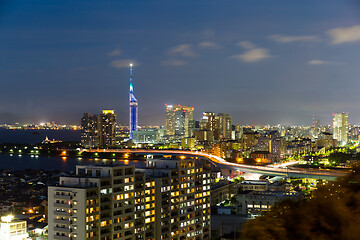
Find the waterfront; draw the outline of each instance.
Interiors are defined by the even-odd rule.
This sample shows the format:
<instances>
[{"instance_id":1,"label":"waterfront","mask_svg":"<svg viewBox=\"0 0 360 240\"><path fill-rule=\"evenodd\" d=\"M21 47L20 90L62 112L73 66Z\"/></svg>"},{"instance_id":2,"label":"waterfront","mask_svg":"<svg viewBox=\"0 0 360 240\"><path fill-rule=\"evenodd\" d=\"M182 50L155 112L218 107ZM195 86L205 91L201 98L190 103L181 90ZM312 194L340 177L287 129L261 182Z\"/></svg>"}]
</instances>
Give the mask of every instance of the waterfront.
<instances>
[{"instance_id":1,"label":"waterfront","mask_svg":"<svg viewBox=\"0 0 360 240\"><path fill-rule=\"evenodd\" d=\"M42 142L47 136L50 139L54 139L64 141L75 141L80 142L81 130L71 130L65 129L59 130L43 129L37 130L15 129L11 129L13 130L8 129L0 128L0 143L9 143L30 144L34 144Z\"/></svg>"},{"instance_id":2,"label":"waterfront","mask_svg":"<svg viewBox=\"0 0 360 240\"><path fill-rule=\"evenodd\" d=\"M78 165L101 164L117 163L133 165L137 167L142 167L145 165L144 161L136 160L105 159L93 158L85 158L65 157L55 156L33 155L26 155L4 154L0 154L0 170L13 170L36 169L41 169L51 171L55 170L68 171L75 171L75 166Z\"/></svg>"}]
</instances>

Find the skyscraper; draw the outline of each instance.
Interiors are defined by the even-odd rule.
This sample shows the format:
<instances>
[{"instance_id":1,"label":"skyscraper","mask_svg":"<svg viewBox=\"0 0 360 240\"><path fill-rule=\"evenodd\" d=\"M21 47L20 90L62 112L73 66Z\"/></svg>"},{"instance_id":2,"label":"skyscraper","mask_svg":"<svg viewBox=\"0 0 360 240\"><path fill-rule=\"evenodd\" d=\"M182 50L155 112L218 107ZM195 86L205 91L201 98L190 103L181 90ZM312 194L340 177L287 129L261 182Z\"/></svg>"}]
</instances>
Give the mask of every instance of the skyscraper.
<instances>
[{"instance_id":1,"label":"skyscraper","mask_svg":"<svg viewBox=\"0 0 360 240\"><path fill-rule=\"evenodd\" d=\"M203 114L202 118L200 122L200 129L203 130L211 131L213 136L213 140L219 140L219 123L218 119L215 114L216 113L210 112L203 112Z\"/></svg>"},{"instance_id":2,"label":"skyscraper","mask_svg":"<svg viewBox=\"0 0 360 240\"><path fill-rule=\"evenodd\" d=\"M115 110L103 110L101 116L100 114L101 126L100 145L104 147L115 146L116 144L116 115L114 111Z\"/></svg>"},{"instance_id":3,"label":"skyscraper","mask_svg":"<svg viewBox=\"0 0 360 240\"><path fill-rule=\"evenodd\" d=\"M137 130L138 122L138 102L134 95L134 90L132 82L132 64L130 64L130 80L129 99L129 103L130 107L129 114L129 125L130 139L133 139L133 132Z\"/></svg>"},{"instance_id":4,"label":"skyscraper","mask_svg":"<svg viewBox=\"0 0 360 240\"><path fill-rule=\"evenodd\" d=\"M334 113L333 116L333 136L335 140L344 144L347 143L348 137L348 114L346 113Z\"/></svg>"},{"instance_id":5,"label":"skyscraper","mask_svg":"<svg viewBox=\"0 0 360 240\"><path fill-rule=\"evenodd\" d=\"M101 131L100 120L99 115L90 115L90 113L84 113L84 115L81 121L82 132L81 133L81 141L82 145L86 148L94 148L99 147L100 143L100 137Z\"/></svg>"},{"instance_id":6,"label":"skyscraper","mask_svg":"<svg viewBox=\"0 0 360 240\"><path fill-rule=\"evenodd\" d=\"M218 118L219 134L219 138L222 139L229 139L231 138L232 128L232 120L230 115L225 113L221 113L216 117Z\"/></svg>"},{"instance_id":7,"label":"skyscraper","mask_svg":"<svg viewBox=\"0 0 360 240\"><path fill-rule=\"evenodd\" d=\"M81 141L82 145L86 148L109 147L116 145L116 115L114 110L103 110L101 115L90 115L89 113L85 113L81 121L82 130L81 135Z\"/></svg>"},{"instance_id":8,"label":"skyscraper","mask_svg":"<svg viewBox=\"0 0 360 240\"><path fill-rule=\"evenodd\" d=\"M191 129L193 118L193 112L194 108L189 106L175 105L166 105L166 113L165 134L167 135L181 137L188 137L192 135L192 129Z\"/></svg>"},{"instance_id":9,"label":"skyscraper","mask_svg":"<svg viewBox=\"0 0 360 240\"><path fill-rule=\"evenodd\" d=\"M215 131L217 128L216 116L215 113L211 112L203 112L203 115L200 124L200 128L206 130Z\"/></svg>"}]
</instances>

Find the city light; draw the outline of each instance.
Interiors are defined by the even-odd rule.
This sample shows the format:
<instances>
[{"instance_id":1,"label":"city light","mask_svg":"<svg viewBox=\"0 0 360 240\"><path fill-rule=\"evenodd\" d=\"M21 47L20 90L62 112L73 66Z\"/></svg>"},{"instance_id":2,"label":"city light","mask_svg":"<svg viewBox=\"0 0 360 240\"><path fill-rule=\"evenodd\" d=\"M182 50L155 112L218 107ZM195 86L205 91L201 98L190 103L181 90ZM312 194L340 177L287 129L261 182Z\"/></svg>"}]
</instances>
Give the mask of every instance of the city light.
<instances>
[{"instance_id":1,"label":"city light","mask_svg":"<svg viewBox=\"0 0 360 240\"><path fill-rule=\"evenodd\" d=\"M11 222L14 218L14 216L12 215L9 215L1 217L1 221L3 222L7 222L7 223Z\"/></svg>"}]
</instances>

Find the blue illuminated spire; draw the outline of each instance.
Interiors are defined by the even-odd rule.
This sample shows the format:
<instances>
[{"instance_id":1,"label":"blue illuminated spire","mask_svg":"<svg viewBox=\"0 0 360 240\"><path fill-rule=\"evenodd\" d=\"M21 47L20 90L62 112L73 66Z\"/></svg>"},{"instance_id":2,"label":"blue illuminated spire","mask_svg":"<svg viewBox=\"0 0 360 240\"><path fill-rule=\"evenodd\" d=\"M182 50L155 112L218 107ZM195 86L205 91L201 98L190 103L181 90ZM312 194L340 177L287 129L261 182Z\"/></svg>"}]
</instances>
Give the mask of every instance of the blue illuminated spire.
<instances>
[{"instance_id":1,"label":"blue illuminated spire","mask_svg":"<svg viewBox=\"0 0 360 240\"><path fill-rule=\"evenodd\" d=\"M133 89L132 78L132 64L130 64L130 86L129 93L133 93Z\"/></svg>"},{"instance_id":2,"label":"blue illuminated spire","mask_svg":"<svg viewBox=\"0 0 360 240\"><path fill-rule=\"evenodd\" d=\"M129 116L129 138L132 139L133 139L133 132L136 131L137 131L138 121L138 102L134 95L134 90L132 80L132 64L130 64L130 77L129 96L129 103L130 107Z\"/></svg>"}]
</instances>

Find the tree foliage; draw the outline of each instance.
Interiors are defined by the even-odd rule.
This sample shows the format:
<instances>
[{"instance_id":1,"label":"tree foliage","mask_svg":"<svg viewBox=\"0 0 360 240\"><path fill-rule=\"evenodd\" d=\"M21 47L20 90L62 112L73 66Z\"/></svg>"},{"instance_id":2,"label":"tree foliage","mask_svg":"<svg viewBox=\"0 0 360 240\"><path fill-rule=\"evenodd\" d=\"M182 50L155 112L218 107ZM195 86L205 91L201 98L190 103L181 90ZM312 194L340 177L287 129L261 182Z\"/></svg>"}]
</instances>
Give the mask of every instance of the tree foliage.
<instances>
[{"instance_id":1,"label":"tree foliage","mask_svg":"<svg viewBox=\"0 0 360 240\"><path fill-rule=\"evenodd\" d=\"M348 160L352 159L352 155L350 154L339 152L333 152L335 153L331 153L328 158L330 162L335 162L337 164L341 163L345 163Z\"/></svg>"},{"instance_id":2,"label":"tree foliage","mask_svg":"<svg viewBox=\"0 0 360 240\"><path fill-rule=\"evenodd\" d=\"M359 239L360 233L360 165L355 165L349 175L320 187L314 192L311 199L294 202L289 200L284 201L276 205L265 215L249 221L245 224L241 239L261 240L270 239L284 240L293 239L302 240L315 239L319 240L332 239L342 239L346 240Z\"/></svg>"}]
</instances>

